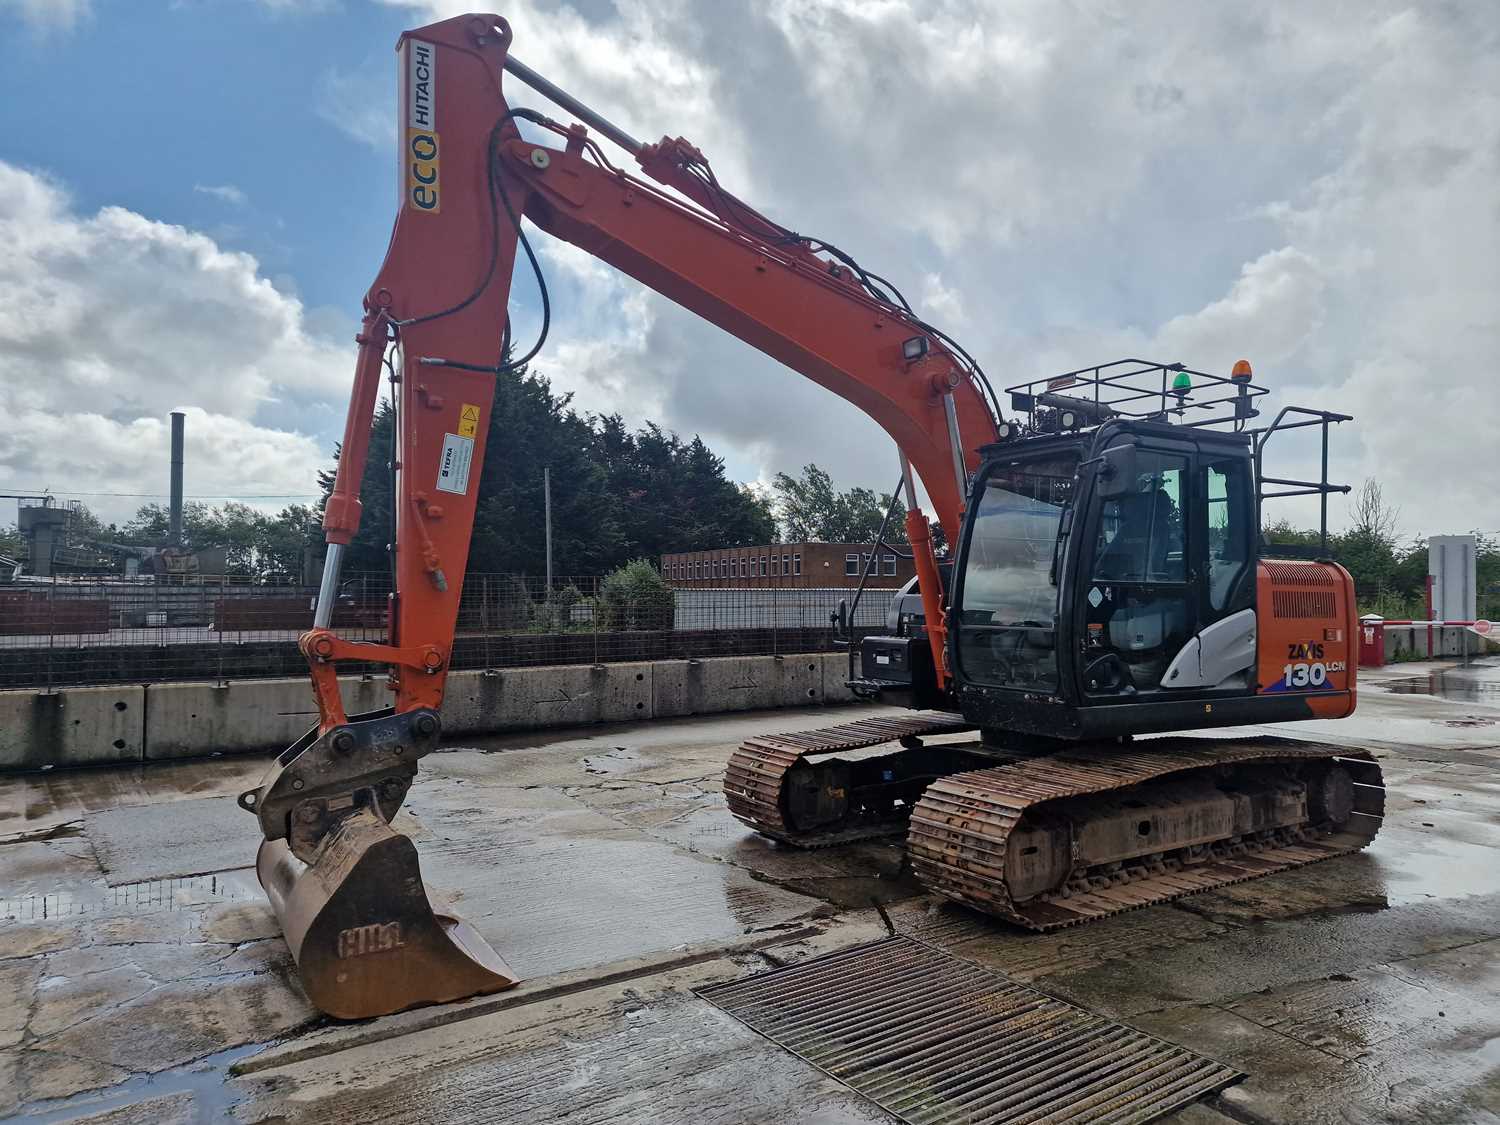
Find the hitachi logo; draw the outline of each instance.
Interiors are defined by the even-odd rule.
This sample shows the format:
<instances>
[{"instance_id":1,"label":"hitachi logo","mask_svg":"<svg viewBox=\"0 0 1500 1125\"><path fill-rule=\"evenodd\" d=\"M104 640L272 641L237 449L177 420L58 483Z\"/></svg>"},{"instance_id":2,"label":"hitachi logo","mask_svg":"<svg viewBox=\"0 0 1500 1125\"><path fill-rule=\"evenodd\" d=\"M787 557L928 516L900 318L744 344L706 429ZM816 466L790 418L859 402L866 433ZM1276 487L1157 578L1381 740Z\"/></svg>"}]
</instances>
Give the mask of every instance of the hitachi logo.
<instances>
[{"instance_id":1,"label":"hitachi logo","mask_svg":"<svg viewBox=\"0 0 1500 1125\"><path fill-rule=\"evenodd\" d=\"M435 102L436 64L434 45L411 39L409 43L408 108L408 128L435 129Z\"/></svg>"}]
</instances>

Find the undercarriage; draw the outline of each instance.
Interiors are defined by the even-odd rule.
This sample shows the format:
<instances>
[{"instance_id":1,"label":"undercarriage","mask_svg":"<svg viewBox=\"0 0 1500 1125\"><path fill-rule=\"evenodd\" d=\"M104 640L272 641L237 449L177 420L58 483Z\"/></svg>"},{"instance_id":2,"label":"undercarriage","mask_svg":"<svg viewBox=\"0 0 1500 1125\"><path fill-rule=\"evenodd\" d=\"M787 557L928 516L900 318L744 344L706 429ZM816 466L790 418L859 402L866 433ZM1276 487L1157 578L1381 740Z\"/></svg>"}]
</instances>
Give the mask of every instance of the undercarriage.
<instances>
[{"instance_id":1,"label":"undercarriage","mask_svg":"<svg viewBox=\"0 0 1500 1125\"><path fill-rule=\"evenodd\" d=\"M923 737L973 730L952 716L876 719L821 730L750 739L736 751L726 772L725 793L730 812L760 833L793 846L815 847L906 832L912 871L931 891L1035 931L1067 926L1359 850L1374 839L1384 811L1384 790L1379 767L1368 753L1280 738L1226 739L1161 738L1132 743L1079 744L1045 752L984 742L926 745ZM904 746L889 753L860 757L836 757L888 743Z\"/></svg>"}]
</instances>

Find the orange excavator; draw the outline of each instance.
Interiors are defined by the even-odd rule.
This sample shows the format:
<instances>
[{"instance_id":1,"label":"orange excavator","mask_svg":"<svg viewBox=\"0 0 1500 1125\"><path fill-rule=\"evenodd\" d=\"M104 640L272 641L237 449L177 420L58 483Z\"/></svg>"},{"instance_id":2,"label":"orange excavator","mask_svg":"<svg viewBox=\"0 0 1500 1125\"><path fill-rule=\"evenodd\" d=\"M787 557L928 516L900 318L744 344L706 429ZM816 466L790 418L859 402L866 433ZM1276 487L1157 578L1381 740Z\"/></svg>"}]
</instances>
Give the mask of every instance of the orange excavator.
<instances>
[{"instance_id":1,"label":"orange excavator","mask_svg":"<svg viewBox=\"0 0 1500 1125\"><path fill-rule=\"evenodd\" d=\"M913 871L933 892L1036 931L1079 922L1358 849L1376 834L1384 805L1380 772L1368 753L1269 737L1141 737L1175 731L1349 715L1355 707L1354 590L1349 574L1330 560L1265 559L1258 531L1261 502L1279 495L1320 495L1326 512L1328 427L1348 416L1291 408L1253 429L1263 388L1243 361L1227 375L1129 359L1007 387L1009 417L978 363L950 336L918 317L894 286L833 245L782 227L725 190L700 150L681 138L643 144L516 60L505 20L472 14L411 31L399 40L401 201L384 265L368 293L340 462L324 519L328 547L314 627L301 637L321 718L239 801L265 833L256 866L314 1004L331 1015L355 1019L507 988L518 982L498 955L424 886L414 845L390 826L425 754L436 748L495 383L513 354L507 305L518 248L544 281L521 219L590 253L860 407L896 442L917 591L883 634L851 641L851 686L862 697L908 705L915 713L750 740L733 753L723 784L729 811L765 836L807 848L905 831ZM387 644L348 642L330 629L343 553L356 532L374 407L388 366L397 412L394 571ZM1265 476L1262 453L1273 434L1310 426L1322 431L1322 479L1301 481ZM346 715L335 678L342 662L388 665L395 704L374 714ZM571 124L508 104L501 83L507 73L571 114ZM939 553L915 488L920 482L951 546ZM595 136L629 152L647 180L611 164Z\"/></svg>"}]
</instances>

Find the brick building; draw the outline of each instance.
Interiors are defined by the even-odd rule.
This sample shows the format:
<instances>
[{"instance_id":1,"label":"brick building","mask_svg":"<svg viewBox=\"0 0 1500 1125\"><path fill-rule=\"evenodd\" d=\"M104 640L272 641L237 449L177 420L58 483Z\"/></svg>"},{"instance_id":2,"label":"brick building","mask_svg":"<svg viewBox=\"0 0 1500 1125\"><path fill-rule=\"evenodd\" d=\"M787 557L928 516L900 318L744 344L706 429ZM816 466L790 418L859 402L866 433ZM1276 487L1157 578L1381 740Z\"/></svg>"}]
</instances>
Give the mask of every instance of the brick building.
<instances>
[{"instance_id":1,"label":"brick building","mask_svg":"<svg viewBox=\"0 0 1500 1125\"><path fill-rule=\"evenodd\" d=\"M661 571L672 586L687 588L808 588L857 586L871 552L869 543L839 543L803 542L664 554L660 561ZM912 560L882 549L866 585L872 588L893 588L903 586L914 574Z\"/></svg>"}]
</instances>

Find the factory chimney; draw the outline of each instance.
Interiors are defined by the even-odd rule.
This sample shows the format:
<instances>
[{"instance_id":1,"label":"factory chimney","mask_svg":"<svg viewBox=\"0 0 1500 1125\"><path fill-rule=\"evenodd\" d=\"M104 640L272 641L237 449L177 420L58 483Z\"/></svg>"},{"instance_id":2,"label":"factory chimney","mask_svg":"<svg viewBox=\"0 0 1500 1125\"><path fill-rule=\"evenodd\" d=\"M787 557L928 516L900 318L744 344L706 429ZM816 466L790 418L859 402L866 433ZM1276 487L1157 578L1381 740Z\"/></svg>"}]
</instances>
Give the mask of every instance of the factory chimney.
<instances>
[{"instance_id":1,"label":"factory chimney","mask_svg":"<svg viewBox=\"0 0 1500 1125\"><path fill-rule=\"evenodd\" d=\"M174 410L171 415L170 507L169 512L169 544L180 547L182 538L184 434L185 414Z\"/></svg>"}]
</instances>

